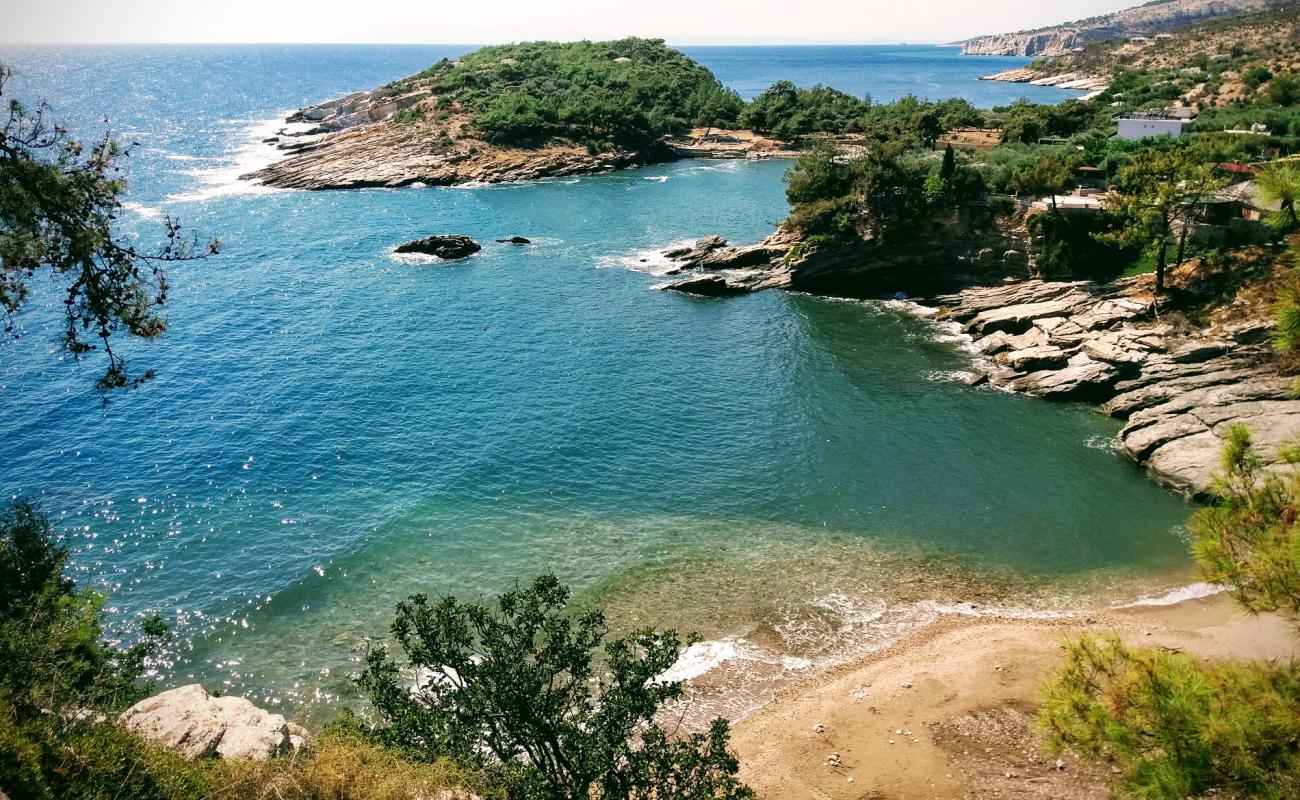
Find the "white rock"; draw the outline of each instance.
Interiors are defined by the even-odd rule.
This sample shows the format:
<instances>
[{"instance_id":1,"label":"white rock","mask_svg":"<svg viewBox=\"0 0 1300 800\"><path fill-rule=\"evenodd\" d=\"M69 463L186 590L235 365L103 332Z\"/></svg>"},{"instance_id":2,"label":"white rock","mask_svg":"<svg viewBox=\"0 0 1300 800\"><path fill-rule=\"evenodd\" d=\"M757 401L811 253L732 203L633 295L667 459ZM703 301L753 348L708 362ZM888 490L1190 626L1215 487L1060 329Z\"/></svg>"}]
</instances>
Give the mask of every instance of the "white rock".
<instances>
[{"instance_id":1,"label":"white rock","mask_svg":"<svg viewBox=\"0 0 1300 800\"><path fill-rule=\"evenodd\" d=\"M242 697L212 697L198 683L166 691L141 701L122 714L119 722L144 738L178 750L188 758L205 757L263 760L288 753L308 743L309 735L305 728L286 722L283 716L262 710Z\"/></svg>"}]
</instances>

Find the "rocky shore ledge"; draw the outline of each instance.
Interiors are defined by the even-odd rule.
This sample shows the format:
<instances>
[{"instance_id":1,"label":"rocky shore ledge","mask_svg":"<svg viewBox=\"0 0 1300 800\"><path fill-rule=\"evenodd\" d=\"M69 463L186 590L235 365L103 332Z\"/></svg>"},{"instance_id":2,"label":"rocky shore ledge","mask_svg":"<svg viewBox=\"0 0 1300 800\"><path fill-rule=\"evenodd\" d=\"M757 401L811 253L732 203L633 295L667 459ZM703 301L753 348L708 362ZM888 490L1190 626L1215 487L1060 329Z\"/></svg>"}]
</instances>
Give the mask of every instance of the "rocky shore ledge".
<instances>
[{"instance_id":1,"label":"rocky shore ledge","mask_svg":"<svg viewBox=\"0 0 1300 800\"><path fill-rule=\"evenodd\" d=\"M1119 451L1145 467L1159 483L1189 495L1205 495L1220 464L1223 439L1231 425L1248 426L1265 461L1275 460L1279 447L1300 437L1300 402L1289 395L1293 379L1279 372L1270 343L1271 321L1247 320L1200 329L1160 321L1142 277L1104 287L1082 282L1023 281L1000 286L973 288L934 299L940 318L960 323L981 358L982 371L969 380L1049 399L1098 403L1103 412L1127 422L1118 435Z\"/></svg>"},{"instance_id":2,"label":"rocky shore ledge","mask_svg":"<svg viewBox=\"0 0 1300 800\"><path fill-rule=\"evenodd\" d=\"M1047 86L1065 89L1085 91L1084 100L1103 92L1110 84L1110 78L1102 75L1073 72L1046 74L1038 70L1027 68L1014 68L979 78L979 80L1015 83L1024 83L1036 86Z\"/></svg>"}]
</instances>

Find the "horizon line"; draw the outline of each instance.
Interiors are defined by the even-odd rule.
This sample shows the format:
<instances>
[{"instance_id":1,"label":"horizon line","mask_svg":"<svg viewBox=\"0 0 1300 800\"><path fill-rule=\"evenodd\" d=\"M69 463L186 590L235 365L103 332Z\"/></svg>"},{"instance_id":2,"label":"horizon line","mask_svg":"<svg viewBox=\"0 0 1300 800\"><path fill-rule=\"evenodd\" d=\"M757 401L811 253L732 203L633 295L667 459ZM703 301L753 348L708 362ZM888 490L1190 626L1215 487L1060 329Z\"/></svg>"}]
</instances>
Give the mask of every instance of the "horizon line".
<instances>
[{"instance_id":1,"label":"horizon line","mask_svg":"<svg viewBox=\"0 0 1300 800\"><path fill-rule=\"evenodd\" d=\"M11 46L59 47L66 46L232 46L322 46L482 47L517 44L540 41L553 42L602 41L617 41L617 39L584 39L523 39L489 43L479 42L400 42L378 41L278 41L255 42L233 41L170 41L166 42L136 41L0 41L0 47ZM833 40L811 41L765 41L675 42L664 38L665 44L671 47L803 47L812 46L835 47L876 46L927 46L954 47L962 45L967 40L931 41L912 40L904 41L839 41Z\"/></svg>"}]
</instances>

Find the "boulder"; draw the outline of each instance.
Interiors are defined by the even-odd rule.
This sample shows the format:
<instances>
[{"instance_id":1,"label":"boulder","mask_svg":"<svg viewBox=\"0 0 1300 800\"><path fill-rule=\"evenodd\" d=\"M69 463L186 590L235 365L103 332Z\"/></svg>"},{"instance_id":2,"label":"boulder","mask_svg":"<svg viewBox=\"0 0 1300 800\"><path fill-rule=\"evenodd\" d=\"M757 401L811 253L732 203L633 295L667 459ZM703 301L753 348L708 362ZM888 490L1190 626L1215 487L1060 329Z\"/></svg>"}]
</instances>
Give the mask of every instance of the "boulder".
<instances>
[{"instance_id":1,"label":"boulder","mask_svg":"<svg viewBox=\"0 0 1300 800\"><path fill-rule=\"evenodd\" d=\"M509 237L496 239L497 244L498 243L518 245L531 244L531 240L525 237L519 236L511 236Z\"/></svg>"},{"instance_id":2,"label":"boulder","mask_svg":"<svg viewBox=\"0 0 1300 800\"><path fill-rule=\"evenodd\" d=\"M967 332L988 333L1000 330L1015 334L1026 332L1038 318L1067 316L1076 308L1081 301L1086 301L1088 297L1067 295L1058 299L1005 306L982 311L973 317L966 325Z\"/></svg>"},{"instance_id":3,"label":"boulder","mask_svg":"<svg viewBox=\"0 0 1300 800\"><path fill-rule=\"evenodd\" d=\"M996 254L993 248L987 247L979 250L975 258L975 262L980 266L992 266L995 262L996 258Z\"/></svg>"},{"instance_id":4,"label":"boulder","mask_svg":"<svg viewBox=\"0 0 1300 800\"><path fill-rule=\"evenodd\" d=\"M717 235L711 235L699 239L692 245L665 250L663 254L666 258L691 262L697 262L709 253L727 246L727 240Z\"/></svg>"},{"instance_id":5,"label":"boulder","mask_svg":"<svg viewBox=\"0 0 1300 800\"><path fill-rule=\"evenodd\" d=\"M747 288L730 285L723 276L712 274L705 274L663 285L663 289L689 294L710 297L723 297L746 293Z\"/></svg>"},{"instance_id":6,"label":"boulder","mask_svg":"<svg viewBox=\"0 0 1300 800\"><path fill-rule=\"evenodd\" d=\"M446 260L457 260L465 258L479 251L482 247L474 239L468 236L457 234L441 234L406 242L394 248L396 253L417 253L431 255Z\"/></svg>"},{"instance_id":7,"label":"boulder","mask_svg":"<svg viewBox=\"0 0 1300 800\"><path fill-rule=\"evenodd\" d=\"M1033 346L1001 354L997 358L998 362L1010 366L1014 371L1025 372L1062 367L1067 363L1069 357L1067 353L1055 347L1047 346Z\"/></svg>"},{"instance_id":8,"label":"boulder","mask_svg":"<svg viewBox=\"0 0 1300 800\"><path fill-rule=\"evenodd\" d=\"M306 730L285 720L283 716L268 712L239 697L214 697L196 683L163 692L139 702L122 714L119 720L124 726L146 739L180 751L187 758L209 757L262 760L286 754L308 744L310 737Z\"/></svg>"}]
</instances>

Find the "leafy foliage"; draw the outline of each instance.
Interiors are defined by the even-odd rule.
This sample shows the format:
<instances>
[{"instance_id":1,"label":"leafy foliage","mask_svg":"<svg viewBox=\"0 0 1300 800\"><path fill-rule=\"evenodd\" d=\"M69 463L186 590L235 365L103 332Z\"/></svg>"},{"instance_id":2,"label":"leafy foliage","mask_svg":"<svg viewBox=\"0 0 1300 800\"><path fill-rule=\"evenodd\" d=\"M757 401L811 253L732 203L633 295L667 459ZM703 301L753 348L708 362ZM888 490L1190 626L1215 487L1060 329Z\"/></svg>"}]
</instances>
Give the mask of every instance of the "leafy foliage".
<instances>
[{"instance_id":1,"label":"leafy foliage","mask_svg":"<svg viewBox=\"0 0 1300 800\"><path fill-rule=\"evenodd\" d=\"M1268 166L1257 175L1255 180L1259 188L1260 200L1266 203L1275 203L1279 206L1277 210L1268 214L1265 219L1267 223L1281 234L1288 234L1300 229L1300 210L1297 206L1300 201L1300 166L1292 163L1282 164L1275 163Z\"/></svg>"},{"instance_id":2,"label":"leafy foliage","mask_svg":"<svg viewBox=\"0 0 1300 800\"><path fill-rule=\"evenodd\" d=\"M454 62L443 59L419 77L431 79L430 89L470 113L473 125L494 141L519 144L556 136L632 145L652 144L666 134L680 133L694 124L733 125L742 103L738 97L719 83L710 72L681 53L665 46L662 40L631 38L608 42L534 42L480 48Z\"/></svg>"},{"instance_id":3,"label":"leafy foliage","mask_svg":"<svg viewBox=\"0 0 1300 800\"><path fill-rule=\"evenodd\" d=\"M115 710L142 698L147 688L139 684L145 660L168 635L159 617L144 620L140 642L124 650L105 644L102 626L102 596L89 591L80 591L62 575L68 551L54 543L50 523L33 505L17 499L0 512L0 666L0 700L21 720L67 709Z\"/></svg>"},{"instance_id":4,"label":"leafy foliage","mask_svg":"<svg viewBox=\"0 0 1300 800\"><path fill-rule=\"evenodd\" d=\"M1122 789L1132 797L1175 800L1204 796L1214 790L1233 798L1294 798L1300 790L1300 664L1205 665L1186 655L1154 650L1130 650L1116 638L1100 640L1087 637L1070 644L1066 661L1046 691L1040 722L1054 745L1113 758L1123 768Z\"/></svg>"},{"instance_id":5,"label":"leafy foliage","mask_svg":"<svg viewBox=\"0 0 1300 800\"><path fill-rule=\"evenodd\" d=\"M65 322L61 343L76 357L101 348L110 362L98 385L105 389L136 385L152 377L152 372L130 377L124 359L110 346L110 338L119 331L142 338L155 338L164 332L167 320L157 311L167 299L166 265L218 252L216 240L201 248L195 239L186 239L178 223L169 217L164 224L165 243L156 252L139 249L115 232L114 223L121 210L120 196L125 186L121 159L129 152L107 135L87 148L67 134L65 129L48 121L45 105L30 111L15 99L8 99L6 119L0 127L0 309L7 319L6 333L14 333L15 316L29 296L30 283L38 271L49 270L62 285ZM4 99L7 71L0 65L0 100Z\"/></svg>"},{"instance_id":6,"label":"leafy foliage","mask_svg":"<svg viewBox=\"0 0 1300 800\"><path fill-rule=\"evenodd\" d=\"M1198 211L1198 202L1226 184L1226 180L1215 175L1208 165L1198 162L1186 147L1144 150L1119 172L1114 185L1118 190L1118 197L1107 209L1120 219L1120 227L1111 239L1120 245L1141 245L1157 256L1155 291L1163 293L1169 246L1173 232L1181 229L1178 244L1180 261L1184 248L1188 227L1185 223Z\"/></svg>"},{"instance_id":7,"label":"leafy foliage","mask_svg":"<svg viewBox=\"0 0 1300 800\"><path fill-rule=\"evenodd\" d=\"M418 759L445 754L496 771L516 798L746 798L753 793L735 778L739 764L727 749L728 723L718 718L707 733L675 738L657 724L656 714L683 694L682 684L658 678L677 661L682 646L676 632L638 631L625 638L609 639L604 617L598 610L571 616L564 613L571 593L552 575L543 575L527 586L502 594L492 607L445 597L435 601L417 594L399 604L392 632L418 679L413 691L403 669L381 648L369 652L359 682L386 724L373 732L377 739ZM603 662L595 660L603 646Z\"/></svg>"},{"instance_id":8,"label":"leafy foliage","mask_svg":"<svg viewBox=\"0 0 1300 800\"><path fill-rule=\"evenodd\" d=\"M1031 217L1028 222L1031 230L1042 238L1036 262L1040 277L1050 280L1086 279L1103 283L1118 277L1126 265L1132 261L1132 252L1114 243L1109 234L1113 233L1113 219L1102 215L1069 215L1049 213L1040 213Z\"/></svg>"},{"instance_id":9,"label":"leafy foliage","mask_svg":"<svg viewBox=\"0 0 1300 800\"><path fill-rule=\"evenodd\" d=\"M790 141L811 133L842 133L857 129L862 116L870 106L870 102L831 88L818 86L807 89L798 88L790 81L779 81L747 104L740 116L740 122L743 126Z\"/></svg>"},{"instance_id":10,"label":"leafy foliage","mask_svg":"<svg viewBox=\"0 0 1300 800\"><path fill-rule=\"evenodd\" d=\"M1264 470L1253 448L1249 429L1236 425L1229 431L1222 458L1223 471L1215 485L1216 503L1198 513L1193 519L1194 553L1207 580L1225 585L1236 601L1251 612L1278 612L1300 627L1300 531L1294 526L1300 505L1300 482L1292 472L1284 475ZM1284 461L1300 462L1300 451L1291 448L1281 453Z\"/></svg>"}]
</instances>

